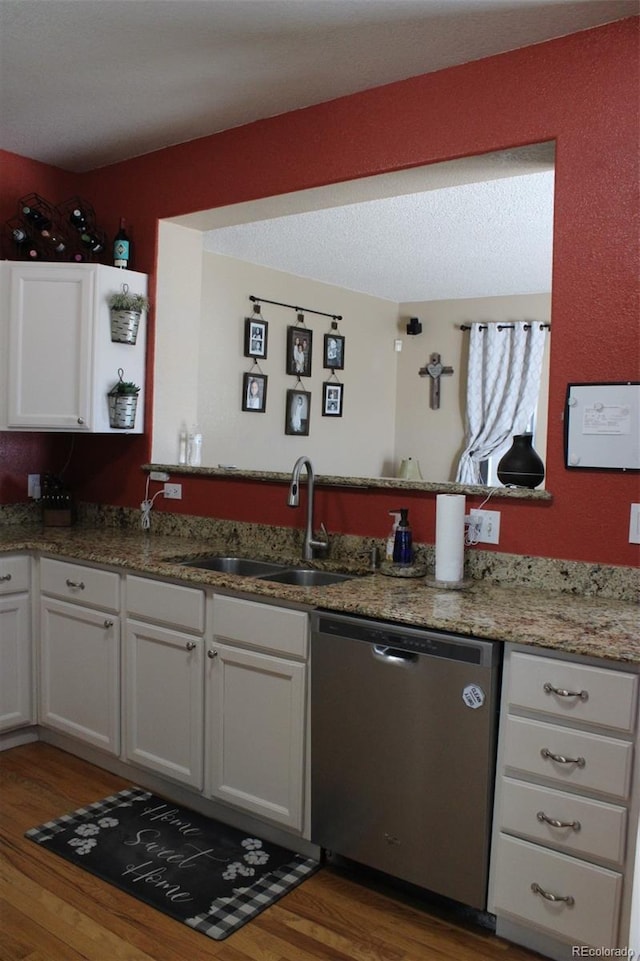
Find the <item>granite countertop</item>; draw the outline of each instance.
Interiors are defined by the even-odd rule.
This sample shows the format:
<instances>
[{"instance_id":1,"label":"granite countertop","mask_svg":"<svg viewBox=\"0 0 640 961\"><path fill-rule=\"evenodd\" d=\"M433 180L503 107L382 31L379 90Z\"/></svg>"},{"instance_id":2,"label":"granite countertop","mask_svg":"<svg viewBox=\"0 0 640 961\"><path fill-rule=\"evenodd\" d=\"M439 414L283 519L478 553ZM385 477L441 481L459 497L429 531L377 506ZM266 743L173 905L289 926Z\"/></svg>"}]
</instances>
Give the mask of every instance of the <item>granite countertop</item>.
<instances>
[{"instance_id":1,"label":"granite countertop","mask_svg":"<svg viewBox=\"0 0 640 961\"><path fill-rule=\"evenodd\" d=\"M363 576L323 587L304 588L181 566L176 559L219 553L236 553L221 543L193 538L106 529L74 528L30 528L15 525L0 529L0 552L34 551L167 578L198 586L208 586L225 591L236 591L311 609L321 608L483 638L505 641L632 664L640 664L640 617L636 603L601 597L587 597L514 586L499 586L474 579L464 590L447 590L429 585L427 578L393 578L355 568L353 573ZM263 551L262 556L293 563L293 557L279 557Z\"/></svg>"}]
</instances>

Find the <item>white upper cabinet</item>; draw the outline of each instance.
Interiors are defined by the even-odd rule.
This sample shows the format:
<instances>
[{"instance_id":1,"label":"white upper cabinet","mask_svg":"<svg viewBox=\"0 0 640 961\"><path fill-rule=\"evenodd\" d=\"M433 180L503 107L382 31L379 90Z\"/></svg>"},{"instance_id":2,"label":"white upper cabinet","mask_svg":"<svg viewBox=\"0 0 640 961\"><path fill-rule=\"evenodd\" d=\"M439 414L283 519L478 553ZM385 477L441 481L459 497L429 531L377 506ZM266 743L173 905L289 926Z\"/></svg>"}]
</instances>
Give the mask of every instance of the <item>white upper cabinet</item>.
<instances>
[{"instance_id":1,"label":"white upper cabinet","mask_svg":"<svg viewBox=\"0 0 640 961\"><path fill-rule=\"evenodd\" d=\"M136 272L96 264L28 263L6 262L0 266L2 273L2 321L0 325L0 353L6 365L3 379L7 392L0 390L0 427L17 430L104 432L125 433L123 429L110 427L107 395L119 378L118 370L123 370L123 380L140 385L134 426L126 432L142 433L144 426L144 391L147 314L142 315L135 344L112 342L111 337L109 300L126 282L131 293L147 294L147 276Z\"/></svg>"}]
</instances>

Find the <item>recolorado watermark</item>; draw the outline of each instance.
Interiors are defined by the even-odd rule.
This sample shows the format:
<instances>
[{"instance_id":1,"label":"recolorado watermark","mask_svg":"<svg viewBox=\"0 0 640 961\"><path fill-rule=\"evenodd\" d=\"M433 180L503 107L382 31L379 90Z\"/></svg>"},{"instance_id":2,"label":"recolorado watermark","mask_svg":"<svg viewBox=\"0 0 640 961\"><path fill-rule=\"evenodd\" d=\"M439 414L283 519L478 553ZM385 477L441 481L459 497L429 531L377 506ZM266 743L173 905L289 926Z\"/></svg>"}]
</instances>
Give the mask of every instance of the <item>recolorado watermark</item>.
<instances>
[{"instance_id":1,"label":"recolorado watermark","mask_svg":"<svg viewBox=\"0 0 640 961\"><path fill-rule=\"evenodd\" d=\"M622 958L631 960L638 956L634 949L626 947L610 948L612 947L594 947L573 945L571 950L573 958Z\"/></svg>"}]
</instances>

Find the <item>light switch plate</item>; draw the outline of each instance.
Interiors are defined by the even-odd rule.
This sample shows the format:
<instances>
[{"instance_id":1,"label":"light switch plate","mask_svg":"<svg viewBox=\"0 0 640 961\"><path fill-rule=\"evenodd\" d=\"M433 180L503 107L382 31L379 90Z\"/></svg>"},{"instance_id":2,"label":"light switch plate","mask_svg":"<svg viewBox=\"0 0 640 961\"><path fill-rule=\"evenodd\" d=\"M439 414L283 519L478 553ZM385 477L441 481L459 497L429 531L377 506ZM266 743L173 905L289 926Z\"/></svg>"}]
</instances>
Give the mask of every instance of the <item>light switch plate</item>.
<instances>
[{"instance_id":1,"label":"light switch plate","mask_svg":"<svg viewBox=\"0 0 640 961\"><path fill-rule=\"evenodd\" d=\"M629 543L640 543L640 504L632 502L630 512L629 537Z\"/></svg>"},{"instance_id":2,"label":"light switch plate","mask_svg":"<svg viewBox=\"0 0 640 961\"><path fill-rule=\"evenodd\" d=\"M488 511L476 509L471 509L470 513L471 517L481 521L481 525L477 535L478 543L499 544L500 522L500 512L496 511Z\"/></svg>"}]
</instances>

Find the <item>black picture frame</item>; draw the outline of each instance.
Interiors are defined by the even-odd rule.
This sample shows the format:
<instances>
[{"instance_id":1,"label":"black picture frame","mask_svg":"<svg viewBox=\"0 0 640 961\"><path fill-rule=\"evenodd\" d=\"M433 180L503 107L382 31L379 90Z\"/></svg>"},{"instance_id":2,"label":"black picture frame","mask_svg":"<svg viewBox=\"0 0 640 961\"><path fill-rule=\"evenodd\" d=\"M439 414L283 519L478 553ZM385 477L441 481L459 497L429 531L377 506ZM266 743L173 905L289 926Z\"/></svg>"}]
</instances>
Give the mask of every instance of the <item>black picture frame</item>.
<instances>
[{"instance_id":1,"label":"black picture frame","mask_svg":"<svg viewBox=\"0 0 640 961\"><path fill-rule=\"evenodd\" d=\"M244 356L265 359L267 358L268 341L268 322L260 318L254 317L245 317L244 342Z\"/></svg>"},{"instance_id":2,"label":"black picture frame","mask_svg":"<svg viewBox=\"0 0 640 961\"><path fill-rule=\"evenodd\" d=\"M332 332L324 335L323 364L324 368L329 369L340 370L344 369L345 336L340 335Z\"/></svg>"},{"instance_id":3,"label":"black picture frame","mask_svg":"<svg viewBox=\"0 0 640 961\"><path fill-rule=\"evenodd\" d=\"M267 385L267 375L252 372L248 372L243 375L242 411L251 412L260 412L264 413L266 409Z\"/></svg>"},{"instance_id":4,"label":"black picture frame","mask_svg":"<svg viewBox=\"0 0 640 961\"><path fill-rule=\"evenodd\" d=\"M323 381L322 408L322 416L342 417L343 413L343 391L344 385L336 381Z\"/></svg>"},{"instance_id":5,"label":"black picture frame","mask_svg":"<svg viewBox=\"0 0 640 961\"><path fill-rule=\"evenodd\" d=\"M305 436L309 436L309 427L311 403L311 392L297 389L288 389L286 393L285 424L285 434L290 435Z\"/></svg>"},{"instance_id":6,"label":"black picture frame","mask_svg":"<svg viewBox=\"0 0 640 961\"><path fill-rule=\"evenodd\" d=\"M299 325L292 325L287 327L287 342L286 373L300 377L311 377L312 359L313 331Z\"/></svg>"}]
</instances>

